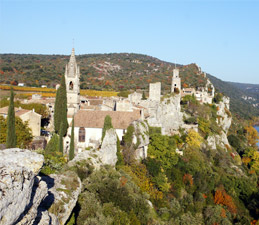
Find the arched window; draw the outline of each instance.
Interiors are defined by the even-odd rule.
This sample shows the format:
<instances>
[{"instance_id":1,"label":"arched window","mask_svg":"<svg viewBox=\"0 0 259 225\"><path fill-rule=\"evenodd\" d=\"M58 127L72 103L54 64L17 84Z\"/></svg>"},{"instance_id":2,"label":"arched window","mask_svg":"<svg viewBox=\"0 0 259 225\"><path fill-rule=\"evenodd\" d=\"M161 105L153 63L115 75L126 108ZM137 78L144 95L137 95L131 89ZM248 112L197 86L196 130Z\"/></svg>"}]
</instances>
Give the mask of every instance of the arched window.
<instances>
[{"instance_id":1,"label":"arched window","mask_svg":"<svg viewBox=\"0 0 259 225\"><path fill-rule=\"evenodd\" d=\"M69 90L73 90L73 83L72 80L69 84Z\"/></svg>"},{"instance_id":2,"label":"arched window","mask_svg":"<svg viewBox=\"0 0 259 225\"><path fill-rule=\"evenodd\" d=\"M85 128L84 127L80 127L79 130L79 142L85 142Z\"/></svg>"}]
</instances>

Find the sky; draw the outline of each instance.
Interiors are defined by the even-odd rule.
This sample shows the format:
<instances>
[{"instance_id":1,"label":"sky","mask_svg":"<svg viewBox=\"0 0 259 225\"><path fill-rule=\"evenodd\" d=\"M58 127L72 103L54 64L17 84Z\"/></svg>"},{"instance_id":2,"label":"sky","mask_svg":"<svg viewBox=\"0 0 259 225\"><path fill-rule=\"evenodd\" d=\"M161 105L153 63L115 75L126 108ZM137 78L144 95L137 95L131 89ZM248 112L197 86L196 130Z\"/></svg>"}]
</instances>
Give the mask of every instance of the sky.
<instances>
[{"instance_id":1,"label":"sky","mask_svg":"<svg viewBox=\"0 0 259 225\"><path fill-rule=\"evenodd\" d=\"M61 54L70 55L73 45L77 54L126 52L146 54L170 62L182 64L198 63L202 70L226 81L259 84L259 1L239 0L170 0L63 0L0 0L0 53L52 54Z\"/></svg>"}]
</instances>

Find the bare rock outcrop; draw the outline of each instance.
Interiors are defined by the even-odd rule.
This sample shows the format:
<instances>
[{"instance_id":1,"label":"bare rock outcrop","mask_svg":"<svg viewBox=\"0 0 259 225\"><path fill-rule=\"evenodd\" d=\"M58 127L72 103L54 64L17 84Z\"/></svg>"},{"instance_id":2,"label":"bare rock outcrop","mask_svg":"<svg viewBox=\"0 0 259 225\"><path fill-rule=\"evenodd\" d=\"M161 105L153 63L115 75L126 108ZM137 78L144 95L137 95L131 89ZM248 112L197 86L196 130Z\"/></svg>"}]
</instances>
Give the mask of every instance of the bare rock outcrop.
<instances>
[{"instance_id":1,"label":"bare rock outcrop","mask_svg":"<svg viewBox=\"0 0 259 225\"><path fill-rule=\"evenodd\" d=\"M183 124L183 114L181 111L180 100L181 98L179 94L175 94L175 95L170 94L170 95L162 97L162 99L160 102L156 101L146 100L148 101L141 101L140 105L146 108L147 108L149 115L148 122L150 126L159 127L161 127L162 133L164 135L169 135L173 133L179 129Z\"/></svg>"},{"instance_id":2,"label":"bare rock outcrop","mask_svg":"<svg viewBox=\"0 0 259 225\"><path fill-rule=\"evenodd\" d=\"M44 187L42 188L43 192L40 194L38 193L32 194L33 186L35 182L35 177L38 173L43 164L44 160L43 156L28 150L24 150L16 148L11 149L7 149L0 151L0 224L3 225L13 224L18 222L28 206L35 202L41 201L46 195L46 191Z\"/></svg>"},{"instance_id":3,"label":"bare rock outcrop","mask_svg":"<svg viewBox=\"0 0 259 225\"><path fill-rule=\"evenodd\" d=\"M115 166L117 161L117 135L115 129L110 129L108 130L107 130L104 138L102 143L100 151L98 153L101 160L103 164L105 164Z\"/></svg>"},{"instance_id":4,"label":"bare rock outcrop","mask_svg":"<svg viewBox=\"0 0 259 225\"><path fill-rule=\"evenodd\" d=\"M48 195L44 201L41 204L39 208L40 216L36 221L36 224L43 224L49 221L47 224L57 224L61 225L65 224L69 217L76 204L78 197L81 192L81 185L82 187L81 181L77 175L72 171L66 171L65 173L59 174L52 174L41 178L46 182L49 187L48 191Z\"/></svg>"},{"instance_id":5,"label":"bare rock outcrop","mask_svg":"<svg viewBox=\"0 0 259 225\"><path fill-rule=\"evenodd\" d=\"M217 122L220 127L222 128L221 133L218 135L209 136L207 140L208 146L212 148L210 149L216 149L216 145L220 146L223 148L230 145L229 144L227 137L227 134L229 129L231 125L232 119L231 112L230 114L229 107L230 99L227 97L223 97L222 101L220 103L216 104L217 106L217 114L218 118Z\"/></svg>"},{"instance_id":6,"label":"bare rock outcrop","mask_svg":"<svg viewBox=\"0 0 259 225\"><path fill-rule=\"evenodd\" d=\"M112 128L108 130L107 130L100 149L96 149L86 150L79 153L76 156L73 160L68 163L69 166L73 166L76 162L85 161L90 161L92 165L93 165L95 169L99 169L101 165L108 165L115 166L117 161L117 136L116 131Z\"/></svg>"},{"instance_id":7,"label":"bare rock outcrop","mask_svg":"<svg viewBox=\"0 0 259 225\"><path fill-rule=\"evenodd\" d=\"M147 122L143 121L134 121L132 125L134 126L133 141L134 144L137 145L137 149L135 151L135 158L138 160L145 159L147 156L147 151L149 143L149 128Z\"/></svg>"}]
</instances>

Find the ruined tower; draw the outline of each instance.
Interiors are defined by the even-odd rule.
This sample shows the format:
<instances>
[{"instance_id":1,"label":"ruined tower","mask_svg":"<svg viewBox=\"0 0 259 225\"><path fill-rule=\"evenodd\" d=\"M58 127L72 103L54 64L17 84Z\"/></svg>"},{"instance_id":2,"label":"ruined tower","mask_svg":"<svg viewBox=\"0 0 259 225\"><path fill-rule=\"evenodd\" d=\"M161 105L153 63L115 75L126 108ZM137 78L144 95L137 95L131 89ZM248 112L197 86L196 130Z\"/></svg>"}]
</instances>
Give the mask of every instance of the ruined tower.
<instances>
[{"instance_id":1,"label":"ruined tower","mask_svg":"<svg viewBox=\"0 0 259 225\"><path fill-rule=\"evenodd\" d=\"M179 76L179 69L175 68L173 71L172 83L171 86L172 84L171 88L171 92L174 92L172 93L176 92L177 88L180 94L181 88L181 78Z\"/></svg>"},{"instance_id":2,"label":"ruined tower","mask_svg":"<svg viewBox=\"0 0 259 225\"><path fill-rule=\"evenodd\" d=\"M66 84L67 96L67 103L68 113L67 111L68 116L72 116L79 110L80 96L80 84L79 80L80 76L80 71L79 66L77 66L75 55L75 51L73 47L69 62L66 66L65 73Z\"/></svg>"}]
</instances>

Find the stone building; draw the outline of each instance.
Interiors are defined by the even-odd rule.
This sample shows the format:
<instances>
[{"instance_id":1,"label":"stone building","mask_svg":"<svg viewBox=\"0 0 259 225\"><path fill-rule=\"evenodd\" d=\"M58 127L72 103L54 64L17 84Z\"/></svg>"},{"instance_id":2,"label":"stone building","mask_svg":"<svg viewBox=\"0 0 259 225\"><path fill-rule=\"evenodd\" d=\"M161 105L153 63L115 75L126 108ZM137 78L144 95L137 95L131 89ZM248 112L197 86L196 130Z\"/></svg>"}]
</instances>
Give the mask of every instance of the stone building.
<instances>
[{"instance_id":1,"label":"stone building","mask_svg":"<svg viewBox=\"0 0 259 225\"><path fill-rule=\"evenodd\" d=\"M140 93L135 92L133 93L128 95L128 99L131 100L129 101L135 104L139 104L142 98L142 94Z\"/></svg>"},{"instance_id":2,"label":"stone building","mask_svg":"<svg viewBox=\"0 0 259 225\"><path fill-rule=\"evenodd\" d=\"M175 68L173 71L173 75L172 79L171 90L172 93L176 92L177 89L179 94L181 90L181 78L179 76L179 69Z\"/></svg>"},{"instance_id":3,"label":"stone building","mask_svg":"<svg viewBox=\"0 0 259 225\"><path fill-rule=\"evenodd\" d=\"M15 116L16 116L20 117L23 122L26 122L27 120L29 128L31 128L33 137L34 136L40 136L41 124L41 118L42 116L34 111L34 109L32 110L28 110L20 108L15 108ZM0 109L0 115L6 118L8 114L8 106L7 106Z\"/></svg>"},{"instance_id":4,"label":"stone building","mask_svg":"<svg viewBox=\"0 0 259 225\"><path fill-rule=\"evenodd\" d=\"M72 116L79 110L80 104L80 80L79 82L80 74L80 69L76 62L75 53L75 51L73 47L69 62L66 66L65 73L66 86L67 94L67 103L68 113L67 111L68 116Z\"/></svg>"},{"instance_id":5,"label":"stone building","mask_svg":"<svg viewBox=\"0 0 259 225\"><path fill-rule=\"evenodd\" d=\"M111 111L96 111L80 110L75 114L74 121L74 125L75 143L77 147L79 152L90 146L94 147L98 147L101 143L102 133L104 122L106 115L110 116L112 120L112 124L118 136L119 140L122 140L122 136L124 135L126 131L128 126L134 121L141 119L141 110L134 110L133 112Z\"/></svg>"},{"instance_id":6,"label":"stone building","mask_svg":"<svg viewBox=\"0 0 259 225\"><path fill-rule=\"evenodd\" d=\"M149 86L149 100L154 101L159 101L160 103L161 93L161 82L157 82L155 83L150 83Z\"/></svg>"}]
</instances>

